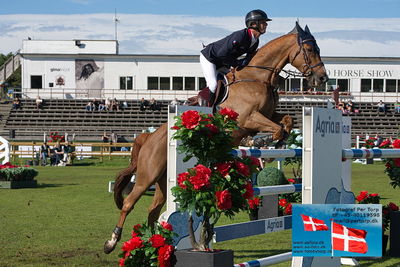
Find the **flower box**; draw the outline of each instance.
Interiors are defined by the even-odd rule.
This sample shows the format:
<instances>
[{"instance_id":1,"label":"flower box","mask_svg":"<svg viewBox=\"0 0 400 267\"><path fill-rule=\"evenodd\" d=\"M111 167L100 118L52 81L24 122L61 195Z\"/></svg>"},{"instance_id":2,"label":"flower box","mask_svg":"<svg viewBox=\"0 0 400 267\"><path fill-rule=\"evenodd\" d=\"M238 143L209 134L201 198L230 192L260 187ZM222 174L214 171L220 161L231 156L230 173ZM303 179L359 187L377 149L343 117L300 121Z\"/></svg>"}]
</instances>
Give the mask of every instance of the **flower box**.
<instances>
[{"instance_id":1,"label":"flower box","mask_svg":"<svg viewBox=\"0 0 400 267\"><path fill-rule=\"evenodd\" d=\"M393 257L400 257L400 211L391 211L390 214L390 256Z\"/></svg>"},{"instance_id":2,"label":"flower box","mask_svg":"<svg viewBox=\"0 0 400 267\"><path fill-rule=\"evenodd\" d=\"M0 181L0 189L11 189L28 188L33 188L37 187L37 181L35 180L23 180L21 181Z\"/></svg>"},{"instance_id":3,"label":"flower box","mask_svg":"<svg viewBox=\"0 0 400 267\"><path fill-rule=\"evenodd\" d=\"M234 257L232 250L215 250L210 252L204 251L180 250L175 251L175 255L176 261L175 267L200 267L198 266L205 267L232 267L234 264L233 256Z\"/></svg>"}]
</instances>

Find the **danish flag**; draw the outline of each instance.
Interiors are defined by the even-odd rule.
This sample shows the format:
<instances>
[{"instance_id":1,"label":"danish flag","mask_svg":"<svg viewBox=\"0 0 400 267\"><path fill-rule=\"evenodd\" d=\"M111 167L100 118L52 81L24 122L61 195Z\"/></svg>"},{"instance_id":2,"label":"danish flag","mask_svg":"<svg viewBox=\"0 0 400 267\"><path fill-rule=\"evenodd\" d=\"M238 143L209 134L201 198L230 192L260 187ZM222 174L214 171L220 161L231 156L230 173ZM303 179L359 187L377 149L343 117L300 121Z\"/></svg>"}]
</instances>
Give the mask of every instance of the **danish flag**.
<instances>
[{"instance_id":1,"label":"danish flag","mask_svg":"<svg viewBox=\"0 0 400 267\"><path fill-rule=\"evenodd\" d=\"M307 231L327 231L328 229L328 227L323 220L318 219L305 215L301 214L304 226L304 230Z\"/></svg>"},{"instance_id":2,"label":"danish flag","mask_svg":"<svg viewBox=\"0 0 400 267\"><path fill-rule=\"evenodd\" d=\"M343 225L332 222L332 246L333 250L338 250L352 252L361 253L365 254L368 250L368 246L366 240L365 240L367 233L365 230L361 230L347 227Z\"/></svg>"}]
</instances>

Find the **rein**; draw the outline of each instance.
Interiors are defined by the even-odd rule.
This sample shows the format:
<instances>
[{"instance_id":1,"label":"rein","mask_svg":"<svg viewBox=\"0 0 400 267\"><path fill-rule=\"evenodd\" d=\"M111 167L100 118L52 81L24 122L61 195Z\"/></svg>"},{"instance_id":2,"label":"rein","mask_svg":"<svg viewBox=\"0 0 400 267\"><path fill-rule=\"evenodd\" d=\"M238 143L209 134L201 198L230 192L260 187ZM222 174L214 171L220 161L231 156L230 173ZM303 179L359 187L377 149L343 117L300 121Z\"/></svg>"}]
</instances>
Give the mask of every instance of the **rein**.
<instances>
[{"instance_id":1,"label":"rein","mask_svg":"<svg viewBox=\"0 0 400 267\"><path fill-rule=\"evenodd\" d=\"M292 64L298 55L302 52L303 52L304 59L305 63L301 66L303 66L307 67L304 72L287 70L272 67L266 66L254 65L250 65L244 66L244 68L248 67L249 68L256 68L270 71L278 75L281 71L287 74L287 76L283 79L287 80L290 77L308 77L312 75L312 69L319 66L323 66L325 64L321 61L314 65L310 65L310 60L307 53L304 48L303 44L311 41L316 43L316 39L304 39L306 40L302 40L301 44L299 44L299 49L295 56L294 56L292 61L290 63ZM239 80L235 80L227 85L245 81L246 82L256 82L267 83L262 81L251 79L243 79Z\"/></svg>"}]
</instances>

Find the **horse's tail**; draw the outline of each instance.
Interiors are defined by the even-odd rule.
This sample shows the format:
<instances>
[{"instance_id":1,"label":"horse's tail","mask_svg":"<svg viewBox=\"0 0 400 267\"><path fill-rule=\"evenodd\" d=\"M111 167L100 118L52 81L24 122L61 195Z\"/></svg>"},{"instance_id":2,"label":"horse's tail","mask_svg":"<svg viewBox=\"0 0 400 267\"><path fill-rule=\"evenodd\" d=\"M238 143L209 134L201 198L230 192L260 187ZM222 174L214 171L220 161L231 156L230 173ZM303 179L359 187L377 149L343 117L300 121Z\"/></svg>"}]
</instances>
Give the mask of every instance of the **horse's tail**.
<instances>
[{"instance_id":1,"label":"horse's tail","mask_svg":"<svg viewBox=\"0 0 400 267\"><path fill-rule=\"evenodd\" d=\"M141 148L146 141L150 134L151 133L142 133L135 139L133 145L131 155L131 162L128 168L121 171L117 176L115 180L114 189L114 200L118 209L122 209L124 199L123 194L124 189L130 181L132 175L136 172L137 168L138 158L139 152Z\"/></svg>"}]
</instances>

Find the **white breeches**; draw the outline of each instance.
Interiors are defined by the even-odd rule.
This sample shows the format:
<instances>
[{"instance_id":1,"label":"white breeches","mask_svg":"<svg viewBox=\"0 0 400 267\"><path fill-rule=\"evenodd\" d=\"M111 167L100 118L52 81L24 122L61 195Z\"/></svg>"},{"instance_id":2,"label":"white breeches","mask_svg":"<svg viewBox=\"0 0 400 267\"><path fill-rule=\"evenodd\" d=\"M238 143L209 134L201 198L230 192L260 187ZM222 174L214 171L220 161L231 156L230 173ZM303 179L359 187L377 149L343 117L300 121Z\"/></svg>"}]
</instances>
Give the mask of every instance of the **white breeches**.
<instances>
[{"instance_id":1,"label":"white breeches","mask_svg":"<svg viewBox=\"0 0 400 267\"><path fill-rule=\"evenodd\" d=\"M200 53L200 61L203 73L208 87L211 92L215 93L217 86L217 74L216 65L210 62L206 59L202 53Z\"/></svg>"}]
</instances>

